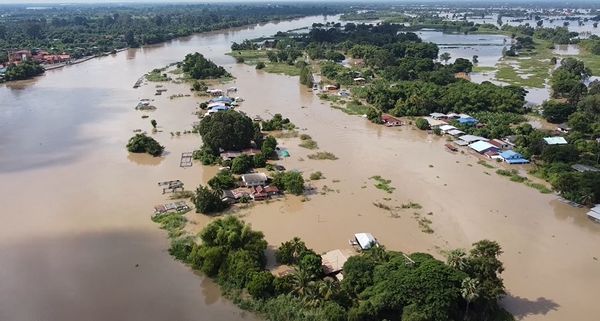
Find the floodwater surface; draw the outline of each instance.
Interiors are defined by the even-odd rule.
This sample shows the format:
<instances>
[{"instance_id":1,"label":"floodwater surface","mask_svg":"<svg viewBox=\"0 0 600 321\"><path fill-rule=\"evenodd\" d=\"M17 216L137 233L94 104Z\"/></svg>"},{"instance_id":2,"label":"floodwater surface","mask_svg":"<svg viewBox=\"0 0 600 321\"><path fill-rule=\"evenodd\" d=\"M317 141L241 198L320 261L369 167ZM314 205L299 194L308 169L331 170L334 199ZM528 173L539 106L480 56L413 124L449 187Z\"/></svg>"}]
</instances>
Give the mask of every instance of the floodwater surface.
<instances>
[{"instance_id":1,"label":"floodwater surface","mask_svg":"<svg viewBox=\"0 0 600 321\"><path fill-rule=\"evenodd\" d=\"M595 302L600 284L600 227L586 220L584 210L571 208L548 195L495 174L495 170L479 165L475 155L446 152L443 140L409 127L386 128L329 107L293 77L270 74L236 63L225 54L232 42L325 21L321 16L285 22L199 35L158 46L134 50L53 71L32 81L0 87L0 192L3 197L3 222L0 232L0 320L255 320L254 316L243 312L219 296L217 286L169 257L167 235L149 220L153 205L168 201L157 186L158 181L181 179L189 190L208 180L217 170L196 163L190 168L179 168L180 153L197 149L201 139L195 134L170 134L191 129L199 99L192 97L169 99L170 94L189 94L188 85L165 84L166 94L154 96L155 82L135 90L130 87L142 73L181 59L186 54L197 50L227 69L237 78L228 85L240 88L237 94L246 100L239 109L253 116L281 113L317 141L321 150L334 153L339 160L311 160L306 156L313 152L299 147L297 138L279 140L292 156L279 162L289 169L299 169L306 176L319 169L326 179L310 183L320 190L306 200L294 196L238 211L255 228L263 231L271 247L298 235L319 252L347 246L352 233L370 232L389 249L409 252L424 251L442 258L444 250L463 247L485 238L498 241L504 249L505 281L509 293L504 305L522 320L595 320L600 308ZM150 118L157 120L159 132L152 135L167 148L162 158L128 154L124 146L135 129L151 132ZM396 189L390 194L374 188L374 174L390 180ZM190 212L189 230L200 230L211 219ZM155 111L138 111L133 108L141 98L154 99ZM426 216L431 222L432 234L422 232L417 220ZM395 209L409 202L419 203L423 209ZM374 202L388 205L393 211L374 206Z\"/></svg>"}]
</instances>

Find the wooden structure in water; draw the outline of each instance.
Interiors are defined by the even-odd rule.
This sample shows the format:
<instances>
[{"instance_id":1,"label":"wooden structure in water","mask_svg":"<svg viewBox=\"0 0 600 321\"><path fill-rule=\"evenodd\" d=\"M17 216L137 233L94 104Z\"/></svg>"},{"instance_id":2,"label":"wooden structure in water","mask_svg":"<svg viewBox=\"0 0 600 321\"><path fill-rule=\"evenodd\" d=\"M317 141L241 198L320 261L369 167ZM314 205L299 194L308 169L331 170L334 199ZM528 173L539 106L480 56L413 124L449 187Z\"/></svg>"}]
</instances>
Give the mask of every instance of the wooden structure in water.
<instances>
[{"instance_id":1,"label":"wooden structure in water","mask_svg":"<svg viewBox=\"0 0 600 321\"><path fill-rule=\"evenodd\" d=\"M193 163L192 164L193 157L193 153L191 152L185 152L181 154L180 167L191 167Z\"/></svg>"},{"instance_id":2,"label":"wooden structure in water","mask_svg":"<svg viewBox=\"0 0 600 321\"><path fill-rule=\"evenodd\" d=\"M163 188L163 194L170 192L173 193L173 192L182 191L184 190L184 183L179 180L176 180L172 181L168 181L160 182L157 184Z\"/></svg>"},{"instance_id":3,"label":"wooden structure in water","mask_svg":"<svg viewBox=\"0 0 600 321\"><path fill-rule=\"evenodd\" d=\"M144 77L140 77L142 78L139 78L136 82L133 87L135 89L139 88L142 83L144 79Z\"/></svg>"}]
</instances>

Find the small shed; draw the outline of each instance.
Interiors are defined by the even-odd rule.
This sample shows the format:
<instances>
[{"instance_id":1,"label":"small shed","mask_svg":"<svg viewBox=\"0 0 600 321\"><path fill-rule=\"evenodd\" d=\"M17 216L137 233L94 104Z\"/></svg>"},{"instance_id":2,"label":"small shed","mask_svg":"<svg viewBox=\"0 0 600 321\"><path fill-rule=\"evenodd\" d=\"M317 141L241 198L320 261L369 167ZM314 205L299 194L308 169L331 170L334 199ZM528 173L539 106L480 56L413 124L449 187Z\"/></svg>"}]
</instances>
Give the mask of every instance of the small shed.
<instances>
[{"instance_id":1,"label":"small shed","mask_svg":"<svg viewBox=\"0 0 600 321\"><path fill-rule=\"evenodd\" d=\"M555 136L553 137L547 137L543 138L547 145L561 145L568 144L568 143L564 137L559 136Z\"/></svg>"},{"instance_id":2,"label":"small shed","mask_svg":"<svg viewBox=\"0 0 600 321\"><path fill-rule=\"evenodd\" d=\"M529 163L529 161L523 157L524 156L520 154L511 150L507 150L500 153L500 157L507 163L510 164L525 164Z\"/></svg>"},{"instance_id":3,"label":"small shed","mask_svg":"<svg viewBox=\"0 0 600 321\"><path fill-rule=\"evenodd\" d=\"M373 236L372 234L368 233L357 233L354 235L355 239L358 244L358 245L362 250L366 250L371 248L374 246L379 246L377 241Z\"/></svg>"},{"instance_id":4,"label":"small shed","mask_svg":"<svg viewBox=\"0 0 600 321\"><path fill-rule=\"evenodd\" d=\"M267 178L266 174L262 173L252 173L250 174L245 174L241 175L242 180L245 185L245 186L250 187L259 186L263 186L267 183Z\"/></svg>"},{"instance_id":5,"label":"small shed","mask_svg":"<svg viewBox=\"0 0 600 321\"><path fill-rule=\"evenodd\" d=\"M495 151L499 150L493 145L487 142L483 141L476 141L476 142L469 144L469 147L479 153L482 154L489 151Z\"/></svg>"},{"instance_id":6,"label":"small shed","mask_svg":"<svg viewBox=\"0 0 600 321\"><path fill-rule=\"evenodd\" d=\"M513 147L512 144L510 144L506 142L499 139L493 139L489 141L489 143L499 148L500 149L510 149Z\"/></svg>"}]
</instances>

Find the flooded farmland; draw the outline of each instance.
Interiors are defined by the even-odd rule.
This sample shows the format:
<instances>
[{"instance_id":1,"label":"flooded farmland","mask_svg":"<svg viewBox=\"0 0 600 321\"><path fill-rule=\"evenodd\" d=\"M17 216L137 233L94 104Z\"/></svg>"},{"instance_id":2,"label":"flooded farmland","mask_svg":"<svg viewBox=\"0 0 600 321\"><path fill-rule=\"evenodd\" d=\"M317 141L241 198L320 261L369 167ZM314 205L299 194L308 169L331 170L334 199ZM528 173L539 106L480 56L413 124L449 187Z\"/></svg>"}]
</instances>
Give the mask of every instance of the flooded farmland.
<instances>
[{"instance_id":1,"label":"flooded farmland","mask_svg":"<svg viewBox=\"0 0 600 321\"><path fill-rule=\"evenodd\" d=\"M507 308L522 320L592 320L600 311L594 300L600 283L600 227L589 222L582 211L559 202L556 197L512 182L479 165L474 155L451 154L443 148L445 141L406 126L393 129L371 124L367 120L333 109L298 84L297 78L259 72L224 55L231 42L297 28L333 18L312 17L298 20L203 34L153 47L131 50L60 70L50 71L45 77L0 88L0 189L4 203L3 225L0 240L0 320L80 320L83 314L86 320L255 320L254 316L245 313L220 297L217 286L169 257L167 235L149 220L153 205L166 201L156 182L180 178L189 190L210 179L217 169L196 164L190 168L179 168L180 153L195 150L201 142L197 135L171 136L170 132L189 130L195 118L192 114L199 100L193 97L169 99L169 94L187 94L187 85L167 84L167 94L154 97L154 83L135 90L130 87L141 74L180 59L189 52L198 51L229 70L237 79L228 85L239 87L238 95L246 100L240 109L252 116L282 113L317 141L321 149L336 154L338 161L310 160L294 138L281 140L292 156L280 162L289 169L297 169L307 174L319 170L327 178L313 184L328 193L309 196L308 202L295 197L256 206L238 213L257 230L262 230L272 247L297 235L318 251L348 247L348 239L355 232L370 232L389 249L411 252L424 251L440 257L447 248L465 247L485 237L499 242L504 249L505 283L510 294L505 301ZM157 120L159 132L152 136L167 147L165 156L157 158L128 154L124 147L133 130L151 131L149 121L140 117L145 114ZM400 210L394 214L373 205L375 201L397 206L413 201L422 205L422 210ZM370 178L376 174L390 180L396 189L391 195L375 188ZM422 233L415 218L415 212L431 217L433 234ZM133 108L140 98L152 98L156 111L142 112ZM210 218L194 214L195 225L199 230Z\"/></svg>"}]
</instances>

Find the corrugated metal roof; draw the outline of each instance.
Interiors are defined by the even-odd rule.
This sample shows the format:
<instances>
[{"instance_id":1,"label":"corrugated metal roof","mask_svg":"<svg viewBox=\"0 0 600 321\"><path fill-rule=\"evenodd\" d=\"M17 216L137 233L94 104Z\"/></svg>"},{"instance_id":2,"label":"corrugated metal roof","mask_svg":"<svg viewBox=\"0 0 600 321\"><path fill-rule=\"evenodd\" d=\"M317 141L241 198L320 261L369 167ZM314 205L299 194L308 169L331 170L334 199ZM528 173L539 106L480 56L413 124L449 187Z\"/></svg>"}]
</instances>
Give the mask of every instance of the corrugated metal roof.
<instances>
[{"instance_id":1,"label":"corrugated metal roof","mask_svg":"<svg viewBox=\"0 0 600 321\"><path fill-rule=\"evenodd\" d=\"M487 142L483 141L478 141L471 144L469 144L469 147L480 153L492 148L496 148L495 146Z\"/></svg>"}]
</instances>

